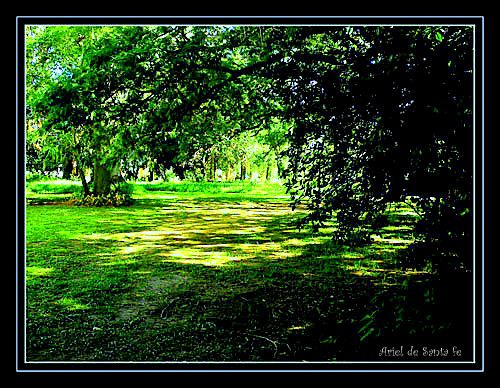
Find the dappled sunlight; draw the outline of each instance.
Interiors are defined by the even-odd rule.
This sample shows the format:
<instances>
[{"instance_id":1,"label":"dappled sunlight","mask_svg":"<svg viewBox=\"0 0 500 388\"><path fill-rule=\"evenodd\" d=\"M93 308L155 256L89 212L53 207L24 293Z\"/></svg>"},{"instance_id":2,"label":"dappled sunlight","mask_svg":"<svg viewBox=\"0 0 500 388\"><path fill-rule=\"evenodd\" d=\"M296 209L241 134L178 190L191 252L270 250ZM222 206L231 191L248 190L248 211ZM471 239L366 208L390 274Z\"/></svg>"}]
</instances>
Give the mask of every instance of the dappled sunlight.
<instances>
[{"instance_id":1,"label":"dappled sunlight","mask_svg":"<svg viewBox=\"0 0 500 388\"><path fill-rule=\"evenodd\" d=\"M305 239L294 238L290 238L283 243L284 246L289 247L303 247L307 245L315 244L319 244L319 242L313 241L313 242L305 240Z\"/></svg>"},{"instance_id":2,"label":"dappled sunlight","mask_svg":"<svg viewBox=\"0 0 500 388\"><path fill-rule=\"evenodd\" d=\"M111 266L128 265L137 263L137 260L135 259L129 259L123 258L117 257L119 258L116 258L107 262L100 263L101 266Z\"/></svg>"},{"instance_id":3,"label":"dappled sunlight","mask_svg":"<svg viewBox=\"0 0 500 388\"><path fill-rule=\"evenodd\" d=\"M205 258L192 257L190 258L184 258L177 256L180 258L171 258L162 260L163 262L167 262L185 264L194 264L212 267L217 267L228 264L230 262L234 261L238 261L241 259L228 257L214 255L213 257Z\"/></svg>"},{"instance_id":4,"label":"dappled sunlight","mask_svg":"<svg viewBox=\"0 0 500 388\"><path fill-rule=\"evenodd\" d=\"M65 297L64 297L55 302L58 305L70 311L72 311L85 310L90 308L88 305L81 303L77 300L73 298Z\"/></svg>"},{"instance_id":5,"label":"dappled sunlight","mask_svg":"<svg viewBox=\"0 0 500 388\"><path fill-rule=\"evenodd\" d=\"M342 269L357 277L377 277L394 272L394 263L384 262L379 257L390 257L413 242L411 225L401 224L384 226L374 238L371 245L364 247L341 247L331 240L330 228L314 234L306 230L298 231L292 220L302 214L300 210L293 212L285 202L215 199L202 196L198 198L175 198L155 195L155 208L142 197L143 205L125 209L107 209L103 211L102 229L93 230L92 234L73 236L73 245L78 247L78 240L104 249L93 254L100 257L99 266L105 267L137 265L146 266L156 263L168 263L219 268L228 266L253 267L286 260L291 271L302 273L301 267L307 264L302 257L310 257L311 265L316 259L319 266L317 270L330 272ZM404 210L393 212L394 217L404 216ZM42 271L32 273L35 277L50 273ZM306 271L313 276L315 271Z\"/></svg>"},{"instance_id":6,"label":"dappled sunlight","mask_svg":"<svg viewBox=\"0 0 500 388\"><path fill-rule=\"evenodd\" d=\"M332 238L332 226L316 232L307 227L299 229L294 221L305 213L292 211L286 203L268 203L245 201L216 201L199 198L184 199L173 202L155 200L121 209L74 209L79 218L66 217L61 225L41 223L40 232L29 249L41 251L40 259L27 269L28 285L52 296L44 302L64 315L106 316L106 323L125 329L137 324L155 328L163 333L179 333L179 328L199 324L197 333L228 328L265 327L279 322L284 338L298 340L318 331L325 316L332 315L335 323L352 313L343 309L346 304L363 306L363 299L369 292L384 292L408 279L414 282L426 277L424 272L404 271L397 268L397 253L412 243L412 229L408 224L381 228L371 244L347 245ZM256 331L256 336L270 345L283 346L272 332ZM70 279L52 290L46 286L62 273ZM48 225L55 232L43 234ZM59 263L63 258L67 260L62 267ZM56 233L58 238L50 239Z\"/></svg>"},{"instance_id":7,"label":"dappled sunlight","mask_svg":"<svg viewBox=\"0 0 500 388\"><path fill-rule=\"evenodd\" d=\"M269 258L272 259L286 259L300 256L301 252L299 251L292 252L288 251L284 251L280 252L271 252Z\"/></svg>"},{"instance_id":8,"label":"dappled sunlight","mask_svg":"<svg viewBox=\"0 0 500 388\"><path fill-rule=\"evenodd\" d=\"M151 271L137 270L139 271L133 271L132 273L135 275L149 275L153 272Z\"/></svg>"},{"instance_id":9,"label":"dappled sunlight","mask_svg":"<svg viewBox=\"0 0 500 388\"><path fill-rule=\"evenodd\" d=\"M145 264L149 262L184 264L214 267L222 267L237 264L245 266L254 266L278 260L289 260L301 257L306 250L313 259L332 260L331 265L343 268L356 276L369 276L376 277L385 271L393 271L377 255L393 254L412 243L411 229L408 225L386 226L380 230L380 235L373 235L373 242L368 249L351 248L338 250L326 231L313 235L304 231L300 233L291 221L290 216L296 216L285 203L240 201L236 202L209 200L205 198L197 199L181 199L158 206L154 212L147 208L147 222L139 222L135 226L139 228L113 233L93 233L89 238L110 242L119 259L110 258L101 264L109 266L115 265L136 264L138 257ZM123 225L122 216L130 217L131 213L118 213L107 222Z\"/></svg>"},{"instance_id":10,"label":"dappled sunlight","mask_svg":"<svg viewBox=\"0 0 500 388\"><path fill-rule=\"evenodd\" d=\"M129 231L120 231L113 233L101 233L95 232L84 237L91 238L93 242L103 241L113 248L120 259L116 260L111 257L100 265L114 265L132 263L136 261L127 261L126 256L134 258L141 256L141 260L179 263L184 264L198 264L208 266L221 266L251 259L271 260L291 258L300 255L300 249L309 243L301 239L290 219L293 214L286 203L269 203L264 204L249 201L232 203L225 201L184 200L162 206L146 217L149 222L139 223L133 226L143 226L143 230L135 228ZM124 225L122 218L131 216L125 211L113 213L114 217L106 221L110 224Z\"/></svg>"},{"instance_id":11,"label":"dappled sunlight","mask_svg":"<svg viewBox=\"0 0 500 388\"><path fill-rule=\"evenodd\" d=\"M382 238L376 241L393 245L400 245L405 247L412 243L414 241L412 240L400 238Z\"/></svg>"},{"instance_id":12,"label":"dappled sunlight","mask_svg":"<svg viewBox=\"0 0 500 388\"><path fill-rule=\"evenodd\" d=\"M370 284L383 288L395 283L395 278L403 276L417 276L417 273L403 273L395 268L396 264L391 259L398 251L407 247L412 242L411 228L406 225L382 228L371 244L362 246L345 246L331 239L331 229L327 228L315 234L307 228L298 230L293 220L304 213L300 211L292 212L287 203L209 200L203 198L162 201L156 196L157 201L123 209L75 209L81 213L81 221L75 220L63 230L58 230L59 240L51 241L51 257L57 257L54 251L55 243L83 257L86 265L92 263L101 271L99 284L123 273L130 288L120 296L115 317L118 321L127 321L143 315L154 321L154 311L166 322L177 322L172 315L167 315L170 304L178 300L178 293L195 292L207 301L216 298L232 298L240 293L243 301L248 297L244 292L267 284L270 288L275 280L288 279L312 285L342 276L355 283ZM79 299L63 298L54 303L68 311L83 311L90 307ZM28 280L53 274L47 264L27 269ZM310 330L309 325L291 321L287 333L302 333ZM100 218L100 222L79 230L80 224L89 215ZM209 273L214 273L214 279L206 280ZM228 282L228 275L239 279ZM68 238L60 238L62 232L67 233ZM41 247L43 241L35 241Z\"/></svg>"},{"instance_id":13,"label":"dappled sunlight","mask_svg":"<svg viewBox=\"0 0 500 388\"><path fill-rule=\"evenodd\" d=\"M287 327L287 331L303 331L309 328L312 325L309 323L305 323L307 324L292 326L288 328Z\"/></svg>"},{"instance_id":14,"label":"dappled sunlight","mask_svg":"<svg viewBox=\"0 0 500 388\"><path fill-rule=\"evenodd\" d=\"M381 228L381 231L394 232L407 232L412 230L412 227L411 227L407 225L390 225Z\"/></svg>"},{"instance_id":15,"label":"dappled sunlight","mask_svg":"<svg viewBox=\"0 0 500 388\"><path fill-rule=\"evenodd\" d=\"M394 252L399 250L404 249L414 242L414 239L411 233L412 228L408 226L388 226L382 229L382 232L390 232L388 233L383 233L380 235L372 235L373 245L376 246L379 252Z\"/></svg>"},{"instance_id":16,"label":"dappled sunlight","mask_svg":"<svg viewBox=\"0 0 500 388\"><path fill-rule=\"evenodd\" d=\"M356 270L355 271L353 267L347 267L348 269L353 270L352 274L356 276L369 276L371 277L376 276L380 276L381 273L390 272L389 270L385 269L378 268L376 269L370 268L372 269L366 269L364 268L360 270Z\"/></svg>"},{"instance_id":17,"label":"dappled sunlight","mask_svg":"<svg viewBox=\"0 0 500 388\"><path fill-rule=\"evenodd\" d=\"M161 245L151 244L145 244L141 245L133 245L124 247L120 249L120 254L125 255L131 255L139 253L143 250L146 249L161 249L162 247Z\"/></svg>"},{"instance_id":18,"label":"dappled sunlight","mask_svg":"<svg viewBox=\"0 0 500 388\"><path fill-rule=\"evenodd\" d=\"M41 267L33 266L29 266L27 267L26 268L26 274L27 280L30 280L31 278L48 276L53 272L53 268Z\"/></svg>"},{"instance_id":19,"label":"dappled sunlight","mask_svg":"<svg viewBox=\"0 0 500 388\"><path fill-rule=\"evenodd\" d=\"M241 257L229 256L227 252L215 251L210 250L206 251L195 248L178 248L167 254L161 253L158 256L166 257L161 262L167 262L187 264L199 264L207 266L215 266L217 267L232 262L241 260ZM213 247L208 246L209 248Z\"/></svg>"}]
</instances>

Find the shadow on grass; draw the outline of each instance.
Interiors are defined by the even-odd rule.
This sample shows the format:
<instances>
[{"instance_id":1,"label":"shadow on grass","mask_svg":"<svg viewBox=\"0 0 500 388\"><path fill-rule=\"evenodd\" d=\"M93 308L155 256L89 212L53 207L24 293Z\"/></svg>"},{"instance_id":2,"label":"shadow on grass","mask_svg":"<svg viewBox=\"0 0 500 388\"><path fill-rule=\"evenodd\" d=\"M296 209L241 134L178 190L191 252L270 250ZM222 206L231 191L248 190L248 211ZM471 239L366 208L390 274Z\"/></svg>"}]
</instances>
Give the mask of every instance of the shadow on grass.
<instances>
[{"instance_id":1,"label":"shadow on grass","mask_svg":"<svg viewBox=\"0 0 500 388\"><path fill-rule=\"evenodd\" d=\"M370 246L358 247L336 245L327 233L313 235L309 230L297 231L294 220L298 216L290 211L286 203L270 200L254 201L238 196L232 200L200 199L141 200L135 207L123 209L103 209L90 213L98 219L92 233L82 233L67 240L68 247L81 245L81 254L89 259L78 272L67 272L66 297L57 299L57 312L49 322L51 341L35 330L31 331L29 355L34 359L140 361L170 360L185 361L277 361L380 360L377 353L381 346L402 344L460 346L465 358L471 346L457 338L464 335L466 326L453 321L460 315L441 308L455 299L438 291L430 274L398 270L397 254L412 241L410 224L404 216L399 216L398 224L386 227ZM42 263L30 273L50 281L55 271ZM114 284L126 283L126 287L102 287L101 282L114 278ZM99 290L95 304L87 303L88 296L96 294ZM57 329L70 334L65 338L57 337ZM72 322L60 317L71 312ZM466 314L465 304L456 310ZM71 284L80 285L80 290L72 289ZM41 319L35 310L33 320Z\"/></svg>"}]
</instances>

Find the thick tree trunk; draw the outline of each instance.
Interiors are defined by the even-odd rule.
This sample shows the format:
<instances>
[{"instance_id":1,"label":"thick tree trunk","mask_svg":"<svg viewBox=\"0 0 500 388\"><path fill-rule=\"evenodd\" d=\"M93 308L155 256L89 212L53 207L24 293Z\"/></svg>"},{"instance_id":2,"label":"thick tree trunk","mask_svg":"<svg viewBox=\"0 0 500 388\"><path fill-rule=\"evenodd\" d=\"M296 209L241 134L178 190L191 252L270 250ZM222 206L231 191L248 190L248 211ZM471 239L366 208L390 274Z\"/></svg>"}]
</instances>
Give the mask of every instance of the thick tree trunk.
<instances>
[{"instance_id":1,"label":"thick tree trunk","mask_svg":"<svg viewBox=\"0 0 500 388\"><path fill-rule=\"evenodd\" d=\"M110 193L111 189L111 181L112 183L111 174L111 170L104 166L96 163L94 167L94 195L106 195Z\"/></svg>"}]
</instances>

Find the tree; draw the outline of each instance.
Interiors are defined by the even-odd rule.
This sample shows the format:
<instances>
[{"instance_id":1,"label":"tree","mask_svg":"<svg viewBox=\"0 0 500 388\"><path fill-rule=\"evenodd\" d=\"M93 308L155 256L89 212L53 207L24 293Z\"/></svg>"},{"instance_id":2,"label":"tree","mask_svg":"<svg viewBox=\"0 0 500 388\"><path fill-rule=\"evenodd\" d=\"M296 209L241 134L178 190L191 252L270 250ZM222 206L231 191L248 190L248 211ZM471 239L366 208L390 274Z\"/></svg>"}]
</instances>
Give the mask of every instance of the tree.
<instances>
[{"instance_id":1,"label":"tree","mask_svg":"<svg viewBox=\"0 0 500 388\"><path fill-rule=\"evenodd\" d=\"M86 195L91 194L84 172L87 167L93 170L94 186L94 194L104 194L109 192L111 183L111 170L119 159L119 141L123 138L122 133L127 130L130 116L115 112L123 109L124 98L116 86L120 77L113 77L111 72L112 64L109 58L120 51L121 46L120 37L124 37L123 30L115 30L110 28L76 27L40 27L28 32L27 41L27 83L27 104L34 119L41 123L37 131L45 149L59 150L60 154L71 154L76 163L76 167Z\"/></svg>"},{"instance_id":2,"label":"tree","mask_svg":"<svg viewBox=\"0 0 500 388\"><path fill-rule=\"evenodd\" d=\"M356 238L365 241L377 227L377 221L390 202L409 201L422 216L417 229L421 243L434 253L433 263L440 271L447 267L470 267L472 189L472 30L464 27L433 28L383 27L348 28L327 32L324 37L314 36L317 55L332 55L338 63L296 63L298 76L288 78L282 93L290 108L289 113L294 119L295 125L290 135L288 187L295 203L305 202L311 211L306 219L318 228L335 215L338 227L335 237L341 240Z\"/></svg>"},{"instance_id":3,"label":"tree","mask_svg":"<svg viewBox=\"0 0 500 388\"><path fill-rule=\"evenodd\" d=\"M419 244L434 253L433 263L443 268L449 265L465 266L471 238L472 199L472 30L467 27L308 27L184 26L66 27L31 27L27 32L27 100L29 120L37 125L30 137L40 153L52 148L55 160L69 153L76 164L86 195L91 194L83 172L85 167L93 170L93 194L106 194L110 191L111 171L118 165L127 168L148 164L160 172L172 167L181 178L187 170L198 168L203 176L214 177L213 173L222 162L234 167L235 161L221 150L223 144L239 158L240 176L246 176L245 133L261 133L260 140L267 146L258 151L264 164L268 151L280 156L278 166L288 178L287 186L294 206L305 202L310 212L304 220L319 228L334 216L338 226L334 238L366 241L375 230L388 204L405 200L422 216L417 228ZM286 130L286 141L279 141Z\"/></svg>"},{"instance_id":4,"label":"tree","mask_svg":"<svg viewBox=\"0 0 500 388\"><path fill-rule=\"evenodd\" d=\"M253 71L261 68L260 59L268 60L268 53L255 51L256 31L236 30L226 27L155 27L62 27L31 28L27 34L27 83L28 107L34 119L42 122L37 131L45 149L57 149L66 154L69 149L76 164L86 196L91 193L84 175L84 168L93 170L93 191L96 195L109 193L111 184L111 172L119 164L154 163L156 168L174 168L179 175L183 175L183 165L201 148L206 148L241 129L248 130L262 127L271 118L273 99L263 97L270 86L262 79L258 82L251 76Z\"/></svg>"}]
</instances>

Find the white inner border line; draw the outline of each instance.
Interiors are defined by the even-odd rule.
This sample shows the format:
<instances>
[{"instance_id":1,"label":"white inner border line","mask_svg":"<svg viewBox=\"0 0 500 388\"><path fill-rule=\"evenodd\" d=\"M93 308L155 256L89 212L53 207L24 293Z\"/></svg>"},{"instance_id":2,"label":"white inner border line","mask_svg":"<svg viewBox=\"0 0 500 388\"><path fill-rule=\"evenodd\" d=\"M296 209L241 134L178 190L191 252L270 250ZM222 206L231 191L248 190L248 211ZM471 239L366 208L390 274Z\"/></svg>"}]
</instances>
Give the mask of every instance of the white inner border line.
<instances>
[{"instance_id":1,"label":"white inner border line","mask_svg":"<svg viewBox=\"0 0 500 388\"><path fill-rule=\"evenodd\" d=\"M474 216L473 227L473 361L305 361L301 362L293 361L261 361L257 362L241 361L200 362L188 361L181 362L175 361L35 361L26 361L26 343L27 339L26 318L26 281L24 273L24 321L24 360L25 364L171 364L256 364L399 364L476 364L475 317L475 284L476 237L475 218L476 214L475 209L475 149L476 133L475 110L476 104L475 85L476 73L475 68L476 48L476 24L349 24L345 23L333 24L222 24L114 24L90 24L94 26L129 26L133 27L156 26L191 26L210 27L217 26L228 27L235 26L264 27L276 26L283 27L298 27L302 26L313 27L341 27L345 26L368 27L473 27L473 177L473 212ZM408 16L408 18L425 18L430 19L449 18L477 18L482 20L482 98L482 177L482 267L482 361L481 370L341 370L306 370L304 371L331 372L436 372L440 371L465 372L484 372L484 16L456 16L452 17L442 16ZM160 18L164 19L203 18L219 19L230 18L321 18L326 19L330 16L309 16L305 17L295 16L271 16L267 17L237 16L206 16L202 17L178 16L155 16L151 17L139 16L132 17L122 16L113 17L103 16L93 16L92 18L117 18L121 19L130 18L145 19ZM38 371L57 371L68 372L85 370L19 370L18 365L18 328L16 324L16 370L25 372ZM18 33L19 19L25 18L44 19L62 19L56 16L40 17L18 16L16 20L16 40L19 41ZM85 24L25 24L24 27L31 26L66 26L70 27L85 26ZM237 372L250 372L255 370L194 370L198 372L222 371ZM25 214L24 247L24 265L26 269L26 211ZM372 16L373 19L382 18L405 18L405 16ZM189 372L193 370L188 369L184 370L145 370L157 372L174 371ZM124 371L131 372L142 370L93 370L100 372L110 371L115 372ZM24 82L24 107L26 110L26 72ZM18 213L16 206L16 241L18 241L17 221ZM369 18L354 16L349 17L336 16L332 18ZM18 48L16 44L16 63L19 67ZM67 16L67 18L90 18L82 16ZM26 56L26 44L24 44L24 50L23 67ZM270 372L279 372L282 370L256 370ZM26 139L24 145L24 155L26 161ZM19 131L18 117L16 113L16 126ZM24 192L24 205L26 210L26 193ZM16 280L18 273L18 265L16 260ZM18 305L18 295L16 291L16 308ZM16 98L16 112L18 113L18 103ZM16 184L16 198L18 198L18 188ZM283 372L296 371L301 370L283 370ZM16 161L18 166L18 155L16 151ZM26 188L26 178L24 173L24 184ZM16 82L16 91L18 92L18 82ZM16 131L16 142L18 145L18 137Z\"/></svg>"}]
</instances>

